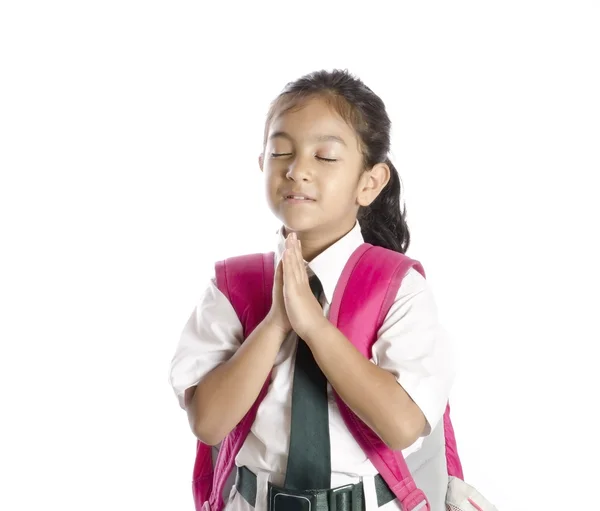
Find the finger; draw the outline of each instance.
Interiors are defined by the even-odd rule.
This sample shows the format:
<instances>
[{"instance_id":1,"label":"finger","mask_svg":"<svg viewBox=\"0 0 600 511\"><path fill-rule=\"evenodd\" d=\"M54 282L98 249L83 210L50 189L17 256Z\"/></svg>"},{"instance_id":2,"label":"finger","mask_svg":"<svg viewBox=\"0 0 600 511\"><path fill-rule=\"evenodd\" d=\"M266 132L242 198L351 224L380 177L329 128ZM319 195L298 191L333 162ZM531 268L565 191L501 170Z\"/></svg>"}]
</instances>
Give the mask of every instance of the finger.
<instances>
[{"instance_id":1,"label":"finger","mask_svg":"<svg viewBox=\"0 0 600 511\"><path fill-rule=\"evenodd\" d=\"M297 242L293 241L293 246L290 250L290 264L293 273L297 283L300 283L302 279L302 275L300 265L298 262L298 252L296 248Z\"/></svg>"},{"instance_id":2,"label":"finger","mask_svg":"<svg viewBox=\"0 0 600 511\"><path fill-rule=\"evenodd\" d=\"M278 284L282 283L283 275L283 258L281 258L277 266L275 278L275 282Z\"/></svg>"},{"instance_id":3,"label":"finger","mask_svg":"<svg viewBox=\"0 0 600 511\"><path fill-rule=\"evenodd\" d=\"M284 274L287 272L289 275L290 266L289 253L293 246L292 243L292 233L289 233L285 240L284 249L282 256L282 260L284 263Z\"/></svg>"},{"instance_id":4,"label":"finger","mask_svg":"<svg viewBox=\"0 0 600 511\"><path fill-rule=\"evenodd\" d=\"M303 257L302 250L301 242L299 239L297 242L297 249L296 251L298 263L299 268L300 276L303 282L308 282L308 276L305 262Z\"/></svg>"},{"instance_id":5,"label":"finger","mask_svg":"<svg viewBox=\"0 0 600 511\"><path fill-rule=\"evenodd\" d=\"M283 253L282 262L283 260L283 276L284 282L286 286L293 285L293 280L295 280L293 265L294 261L291 255L291 250L288 248L286 248Z\"/></svg>"},{"instance_id":6,"label":"finger","mask_svg":"<svg viewBox=\"0 0 600 511\"><path fill-rule=\"evenodd\" d=\"M289 270L288 274L290 279L293 279L296 284L299 279L299 274L297 258L293 244L290 248L286 249L288 259L286 260Z\"/></svg>"},{"instance_id":7,"label":"finger","mask_svg":"<svg viewBox=\"0 0 600 511\"><path fill-rule=\"evenodd\" d=\"M285 239L284 245L284 249L288 249L291 245L291 232Z\"/></svg>"}]
</instances>

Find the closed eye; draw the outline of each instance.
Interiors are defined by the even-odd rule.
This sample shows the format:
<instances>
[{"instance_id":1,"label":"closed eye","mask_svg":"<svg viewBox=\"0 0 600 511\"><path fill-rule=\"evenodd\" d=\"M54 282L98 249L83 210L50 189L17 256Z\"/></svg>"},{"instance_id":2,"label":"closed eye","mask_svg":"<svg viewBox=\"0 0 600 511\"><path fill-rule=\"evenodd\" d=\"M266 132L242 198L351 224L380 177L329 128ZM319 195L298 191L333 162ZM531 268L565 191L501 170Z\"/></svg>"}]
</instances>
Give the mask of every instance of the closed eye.
<instances>
[{"instance_id":1,"label":"closed eye","mask_svg":"<svg viewBox=\"0 0 600 511\"><path fill-rule=\"evenodd\" d=\"M271 157L275 158L280 157L286 156L290 156L293 154L291 153L271 153ZM339 160L335 159L327 158L320 157L315 155L316 158L321 161L328 162L335 162Z\"/></svg>"}]
</instances>

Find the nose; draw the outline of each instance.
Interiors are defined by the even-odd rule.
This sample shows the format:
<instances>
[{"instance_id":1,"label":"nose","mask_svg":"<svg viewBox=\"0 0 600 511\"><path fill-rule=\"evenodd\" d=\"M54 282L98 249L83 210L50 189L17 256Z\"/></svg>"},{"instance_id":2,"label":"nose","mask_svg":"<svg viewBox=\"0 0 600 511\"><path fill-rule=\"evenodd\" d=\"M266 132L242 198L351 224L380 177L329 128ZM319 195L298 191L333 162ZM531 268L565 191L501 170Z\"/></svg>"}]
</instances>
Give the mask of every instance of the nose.
<instances>
[{"instance_id":1,"label":"nose","mask_svg":"<svg viewBox=\"0 0 600 511\"><path fill-rule=\"evenodd\" d=\"M291 180L296 181L308 181L312 180L313 171L309 163L298 156L289 166L286 173L286 177Z\"/></svg>"}]
</instances>

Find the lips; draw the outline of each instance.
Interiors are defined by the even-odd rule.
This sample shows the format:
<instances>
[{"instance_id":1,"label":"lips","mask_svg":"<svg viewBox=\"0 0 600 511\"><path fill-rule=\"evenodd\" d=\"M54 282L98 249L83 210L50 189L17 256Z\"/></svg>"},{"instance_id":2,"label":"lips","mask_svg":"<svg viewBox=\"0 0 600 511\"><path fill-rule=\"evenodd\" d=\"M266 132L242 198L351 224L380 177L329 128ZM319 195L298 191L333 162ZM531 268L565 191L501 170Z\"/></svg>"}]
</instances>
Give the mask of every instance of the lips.
<instances>
[{"instance_id":1,"label":"lips","mask_svg":"<svg viewBox=\"0 0 600 511\"><path fill-rule=\"evenodd\" d=\"M288 193L284 193L282 197L286 200L303 201L315 201L315 199L311 196L307 194L303 193L290 192Z\"/></svg>"}]
</instances>

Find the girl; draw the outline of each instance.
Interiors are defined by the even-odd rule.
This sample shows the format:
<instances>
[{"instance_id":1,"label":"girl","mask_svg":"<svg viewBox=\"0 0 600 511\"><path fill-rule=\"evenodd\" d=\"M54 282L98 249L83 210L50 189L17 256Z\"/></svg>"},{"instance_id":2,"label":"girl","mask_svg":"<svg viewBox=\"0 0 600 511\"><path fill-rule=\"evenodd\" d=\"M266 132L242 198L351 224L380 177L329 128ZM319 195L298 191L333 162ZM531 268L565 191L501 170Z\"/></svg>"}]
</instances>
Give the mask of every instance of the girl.
<instances>
[{"instance_id":1,"label":"girl","mask_svg":"<svg viewBox=\"0 0 600 511\"><path fill-rule=\"evenodd\" d=\"M407 273L374 343L371 361L363 357L327 317L336 284L349 257L363 241L403 253L409 247L409 233L400 204L400 179L389 158L391 124L381 99L360 80L343 71L319 71L289 84L272 105L268 114L259 166L264 175L268 205L282 225L276 237L276 272L272 306L266 317L242 344L242 326L231 304L212 278L183 331L170 368L170 381L197 439L216 447L251 408L271 370L273 378L248 436L236 458L237 478L226 501L226 511L311 509L285 497L289 493L317 488L324 469L328 489L357 484L361 501L352 509L399 510L399 505L348 430L331 395L332 387L352 410L392 449L401 450L405 458L427 450L427 460L444 458L438 433L454 377L450 343L438 320L433 296L423 276L413 268ZM443 511L448 479L443 467L417 482L428 497L432 511ZM313 383L323 378L325 417L315 418L319 391L299 397L303 374ZM273 486L280 489L275 500L266 493ZM337 509L351 509L338 502Z\"/></svg>"}]
</instances>

